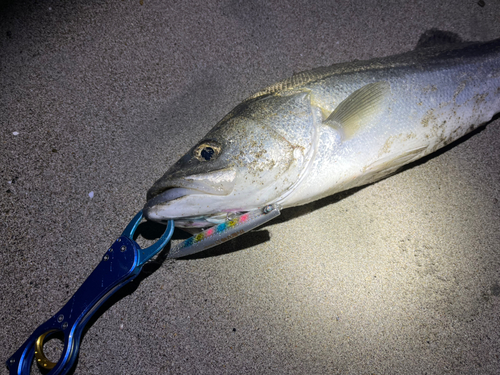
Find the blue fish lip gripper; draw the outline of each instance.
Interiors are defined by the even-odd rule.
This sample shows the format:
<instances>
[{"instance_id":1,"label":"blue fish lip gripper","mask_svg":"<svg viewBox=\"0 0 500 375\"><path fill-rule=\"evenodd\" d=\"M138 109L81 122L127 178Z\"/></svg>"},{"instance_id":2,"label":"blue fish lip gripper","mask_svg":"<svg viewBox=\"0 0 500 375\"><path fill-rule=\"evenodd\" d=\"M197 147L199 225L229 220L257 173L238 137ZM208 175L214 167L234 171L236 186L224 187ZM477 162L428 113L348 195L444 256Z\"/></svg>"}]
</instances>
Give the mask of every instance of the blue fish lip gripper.
<instances>
[{"instance_id":1,"label":"blue fish lip gripper","mask_svg":"<svg viewBox=\"0 0 500 375\"><path fill-rule=\"evenodd\" d=\"M143 265L162 250L171 239L174 229L174 222L170 219L164 233L157 242L143 250L132 238L143 217L142 210L135 216L120 236L106 252L98 265L67 303L55 315L39 326L19 349L8 359L6 363L11 375L19 375L30 374L32 364L35 357L39 368L49 370L48 375L59 375L66 374L73 366L78 355L82 333L88 321L103 303L118 290L136 278L142 269ZM60 359L55 363L47 359L43 351L43 343L56 335L63 338L64 346Z\"/></svg>"},{"instance_id":2,"label":"blue fish lip gripper","mask_svg":"<svg viewBox=\"0 0 500 375\"><path fill-rule=\"evenodd\" d=\"M169 219L165 232L155 244L143 249L133 240L133 236L143 217L143 212L139 211L127 226L122 234L107 251L99 264L62 309L35 330L25 343L8 359L6 363L11 375L29 375L34 357L40 368L49 370L48 375L63 375L72 369L78 356L82 332L89 320L101 305L113 294L136 277L142 269L143 265L162 250L171 239L174 229L174 221ZM225 222L205 230L171 248L167 258L177 258L198 253L249 231L280 215L280 207L276 204L271 204L261 208L257 209L229 218ZM44 342L53 337L62 337L64 347L60 358L56 363L48 360L43 351Z\"/></svg>"}]
</instances>

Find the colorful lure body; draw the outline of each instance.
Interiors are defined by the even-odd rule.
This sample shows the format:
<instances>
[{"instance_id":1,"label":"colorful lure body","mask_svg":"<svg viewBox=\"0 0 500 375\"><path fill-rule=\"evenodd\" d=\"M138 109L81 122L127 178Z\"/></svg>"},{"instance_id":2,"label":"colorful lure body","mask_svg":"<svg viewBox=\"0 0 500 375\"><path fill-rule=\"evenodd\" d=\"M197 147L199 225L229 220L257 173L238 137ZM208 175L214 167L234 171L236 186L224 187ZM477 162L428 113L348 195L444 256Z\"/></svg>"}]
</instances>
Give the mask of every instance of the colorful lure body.
<instances>
[{"instance_id":1,"label":"colorful lure body","mask_svg":"<svg viewBox=\"0 0 500 375\"><path fill-rule=\"evenodd\" d=\"M197 253L222 243L251 230L278 216L280 212L278 205L270 205L260 209L256 209L235 217L225 222L209 228L191 237L172 247L167 258L178 258Z\"/></svg>"}]
</instances>

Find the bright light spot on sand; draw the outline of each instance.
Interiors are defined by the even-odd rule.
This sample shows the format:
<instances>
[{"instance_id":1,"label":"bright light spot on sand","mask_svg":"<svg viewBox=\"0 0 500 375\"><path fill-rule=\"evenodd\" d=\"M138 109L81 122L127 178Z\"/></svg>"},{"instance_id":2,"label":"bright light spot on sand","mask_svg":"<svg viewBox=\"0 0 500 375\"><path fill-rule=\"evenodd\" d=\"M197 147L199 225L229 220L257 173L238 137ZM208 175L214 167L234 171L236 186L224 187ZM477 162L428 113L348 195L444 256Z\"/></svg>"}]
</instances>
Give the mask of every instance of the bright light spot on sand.
<instances>
[{"instance_id":1,"label":"bright light spot on sand","mask_svg":"<svg viewBox=\"0 0 500 375\"><path fill-rule=\"evenodd\" d=\"M15 131L11 134L13 134L15 136L19 135L19 132Z\"/></svg>"},{"instance_id":2,"label":"bright light spot on sand","mask_svg":"<svg viewBox=\"0 0 500 375\"><path fill-rule=\"evenodd\" d=\"M94 197L94 192L92 191L88 194L91 199Z\"/></svg>"}]
</instances>

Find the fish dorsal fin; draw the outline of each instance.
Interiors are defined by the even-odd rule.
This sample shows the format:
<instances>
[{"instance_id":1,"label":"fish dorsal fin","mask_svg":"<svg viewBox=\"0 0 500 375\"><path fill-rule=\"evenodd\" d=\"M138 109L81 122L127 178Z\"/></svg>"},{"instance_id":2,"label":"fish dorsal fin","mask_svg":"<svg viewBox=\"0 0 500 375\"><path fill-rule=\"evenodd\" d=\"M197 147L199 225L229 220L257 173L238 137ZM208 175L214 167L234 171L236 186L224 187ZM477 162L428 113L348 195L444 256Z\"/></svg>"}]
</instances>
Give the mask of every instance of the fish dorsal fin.
<instances>
[{"instance_id":1,"label":"fish dorsal fin","mask_svg":"<svg viewBox=\"0 0 500 375\"><path fill-rule=\"evenodd\" d=\"M278 93L283 91L292 90L303 85L316 80L321 79L331 73L331 67L320 67L315 69L298 73L294 73L293 76L278 82L272 85L267 87L251 96L247 100L256 98L261 97L266 95Z\"/></svg>"},{"instance_id":2,"label":"fish dorsal fin","mask_svg":"<svg viewBox=\"0 0 500 375\"><path fill-rule=\"evenodd\" d=\"M419 40L415 49L434 47L439 47L437 46L446 47L463 42L462 38L459 35L452 32L444 31L436 29L431 29L426 31L420 36Z\"/></svg>"},{"instance_id":3,"label":"fish dorsal fin","mask_svg":"<svg viewBox=\"0 0 500 375\"><path fill-rule=\"evenodd\" d=\"M413 66L415 62L413 58L409 58L408 52L403 54L370 60L370 65L365 61L359 61L355 60L348 63L339 63L293 74L293 76L280 81L269 86L248 97L246 100L250 100L275 94L284 91L297 89L310 83L325 79L333 75L364 71L370 69L386 69L388 64L394 68L398 67ZM428 47L440 47L447 49L463 40L456 34L435 29L430 29L422 34L415 49L425 51ZM433 58L433 54L424 54L420 57L425 62L429 59Z\"/></svg>"},{"instance_id":4,"label":"fish dorsal fin","mask_svg":"<svg viewBox=\"0 0 500 375\"><path fill-rule=\"evenodd\" d=\"M388 82L384 81L381 81L369 84L357 90L339 104L336 108L323 123L336 129L342 134L344 140L350 139L362 129L377 121L379 116L384 112L388 105L388 99L390 92L390 86Z\"/></svg>"}]
</instances>

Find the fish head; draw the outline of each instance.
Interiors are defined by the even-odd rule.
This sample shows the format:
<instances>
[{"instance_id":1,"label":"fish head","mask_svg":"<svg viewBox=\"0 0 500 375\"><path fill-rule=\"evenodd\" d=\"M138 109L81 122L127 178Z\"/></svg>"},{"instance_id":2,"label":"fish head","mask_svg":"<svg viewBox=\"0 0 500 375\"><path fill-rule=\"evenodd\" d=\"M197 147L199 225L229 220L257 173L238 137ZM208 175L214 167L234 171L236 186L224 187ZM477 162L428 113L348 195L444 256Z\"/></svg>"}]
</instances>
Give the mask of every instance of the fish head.
<instances>
[{"instance_id":1,"label":"fish head","mask_svg":"<svg viewBox=\"0 0 500 375\"><path fill-rule=\"evenodd\" d=\"M190 227L203 227L227 217L227 213L249 211L280 200L299 179L304 170L312 146L311 137L297 134L297 130L288 132L282 127L292 127L297 124L284 123L285 119L280 114L284 107L291 107L289 100L308 103L307 94L293 99L264 100L245 102L237 107L222 120L163 175L148 191L144 214L147 219L160 222L175 219L177 226ZM303 116L299 125L305 125L307 114L302 109L299 114ZM293 119L287 111L286 115L288 122ZM301 133L311 133L310 129Z\"/></svg>"}]
</instances>

